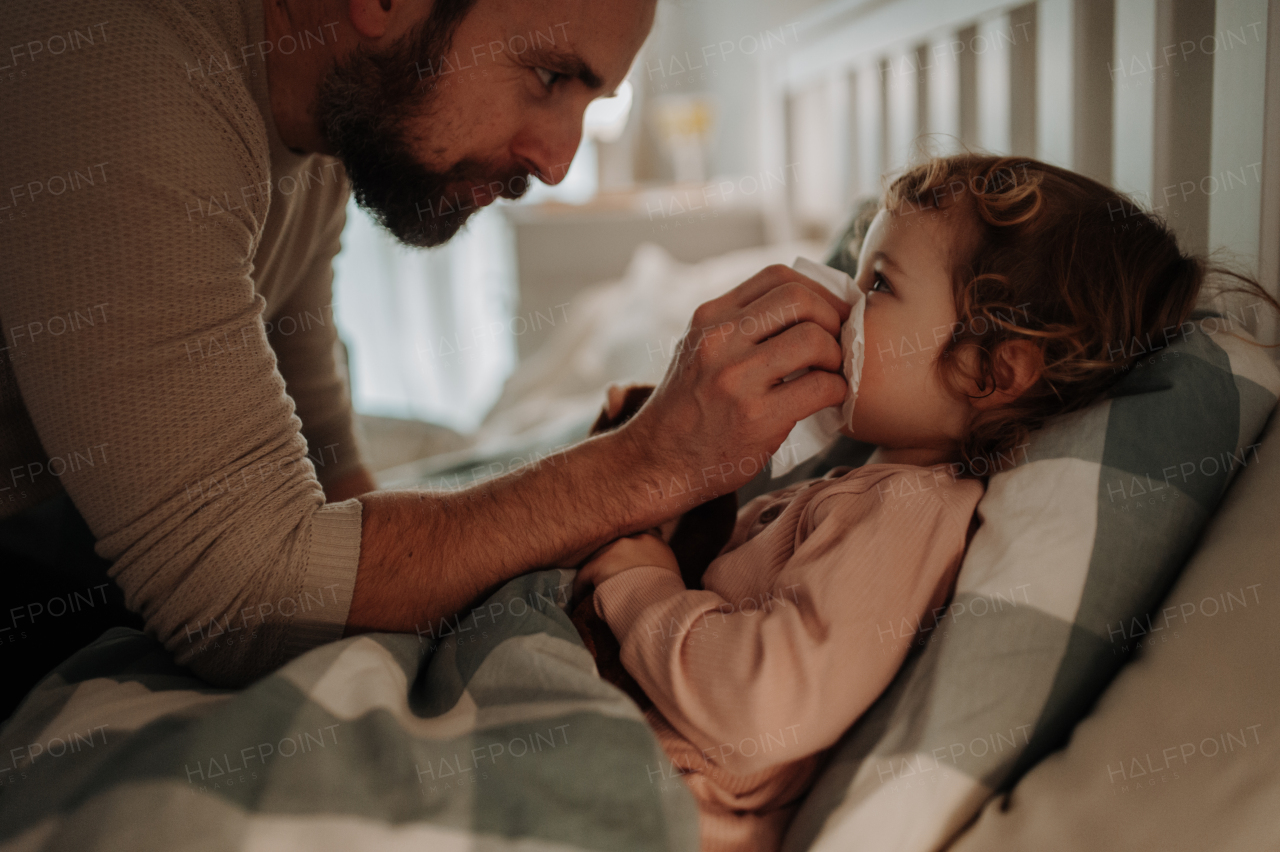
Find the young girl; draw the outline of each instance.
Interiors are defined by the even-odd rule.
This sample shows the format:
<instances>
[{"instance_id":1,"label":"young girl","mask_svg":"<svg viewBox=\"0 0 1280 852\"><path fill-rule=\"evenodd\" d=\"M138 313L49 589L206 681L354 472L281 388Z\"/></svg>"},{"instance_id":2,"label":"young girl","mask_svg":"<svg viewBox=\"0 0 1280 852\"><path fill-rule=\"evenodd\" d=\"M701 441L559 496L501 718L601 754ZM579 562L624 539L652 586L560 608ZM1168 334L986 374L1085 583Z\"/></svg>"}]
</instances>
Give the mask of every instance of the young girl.
<instances>
[{"instance_id":1,"label":"young girl","mask_svg":"<svg viewBox=\"0 0 1280 852\"><path fill-rule=\"evenodd\" d=\"M1083 176L1030 160L965 155L929 161L892 182L862 242L855 281L866 295L864 368L848 434L878 447L867 463L759 497L742 508L730 540L705 572L702 589L686 589L671 548L653 534L618 539L584 565L578 583L594 586L594 605L621 645L621 662L653 703L645 713L671 763L650 778L682 777L699 803L703 851L775 849L826 753L891 682L915 638L902 624L932 625L950 597L984 487L983 475L1049 417L1095 403L1146 349L1124 345L1129 340L1158 340L1188 318L1209 268L1181 252L1171 231L1127 199ZM1236 276L1245 288L1279 308L1256 284Z\"/></svg>"}]
</instances>

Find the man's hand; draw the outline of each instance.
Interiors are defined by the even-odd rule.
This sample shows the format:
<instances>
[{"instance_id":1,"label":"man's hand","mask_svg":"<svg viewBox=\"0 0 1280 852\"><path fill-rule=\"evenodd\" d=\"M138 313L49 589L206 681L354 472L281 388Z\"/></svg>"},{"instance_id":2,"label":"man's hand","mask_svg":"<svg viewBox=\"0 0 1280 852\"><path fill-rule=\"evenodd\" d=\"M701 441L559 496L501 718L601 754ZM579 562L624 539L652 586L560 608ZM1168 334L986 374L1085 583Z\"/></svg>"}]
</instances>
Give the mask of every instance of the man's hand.
<instances>
[{"instance_id":1,"label":"man's hand","mask_svg":"<svg viewBox=\"0 0 1280 852\"><path fill-rule=\"evenodd\" d=\"M363 505L360 561L345 636L372 630L409 632L468 607L514 576L539 566L575 564L615 538L664 523L702 502L740 487L762 469L798 420L843 400L848 385L839 373L842 357L837 336L851 308L817 283L782 265L764 270L724 296L700 306L661 385L627 424L591 438L550 458L458 491L372 491L359 496ZM664 551L670 561L659 563L679 573L667 546L654 540L617 546L622 554L637 546ZM784 384L782 378L805 367L816 369ZM599 579L605 562L586 575Z\"/></svg>"},{"instance_id":2,"label":"man's hand","mask_svg":"<svg viewBox=\"0 0 1280 852\"><path fill-rule=\"evenodd\" d=\"M784 265L770 266L728 293L699 307L663 380L643 408L619 432L637 444L637 452L648 461L638 472L649 480L630 487L646 487L652 501L678 503L683 509L740 487L756 475L799 420L843 400L848 385L840 373L842 361L839 333L851 307L822 286ZM782 378L807 366L810 372L784 384Z\"/></svg>"},{"instance_id":3,"label":"man's hand","mask_svg":"<svg viewBox=\"0 0 1280 852\"><path fill-rule=\"evenodd\" d=\"M665 568L680 578L680 569L674 554L669 546L653 530L618 539L601 549L579 571L574 583L574 600L623 571L642 566L655 566Z\"/></svg>"}]
</instances>

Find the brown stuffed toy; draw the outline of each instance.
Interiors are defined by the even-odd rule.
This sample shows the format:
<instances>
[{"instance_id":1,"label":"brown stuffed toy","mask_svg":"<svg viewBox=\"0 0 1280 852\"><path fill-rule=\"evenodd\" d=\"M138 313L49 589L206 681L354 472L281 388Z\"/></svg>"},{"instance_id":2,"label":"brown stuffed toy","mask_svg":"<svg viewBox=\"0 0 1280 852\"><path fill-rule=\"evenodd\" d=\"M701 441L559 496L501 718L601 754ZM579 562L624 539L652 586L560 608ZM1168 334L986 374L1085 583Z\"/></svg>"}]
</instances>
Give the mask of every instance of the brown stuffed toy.
<instances>
[{"instance_id":1,"label":"brown stuffed toy","mask_svg":"<svg viewBox=\"0 0 1280 852\"><path fill-rule=\"evenodd\" d=\"M680 516L667 542L677 559L686 589L701 589L703 573L727 542L735 526L738 506L736 492L730 492L693 508ZM578 602L570 617L585 645L595 659L601 677L623 690L644 710L652 706L651 702L620 662L620 645L603 619L596 613L593 592ZM627 389L620 410L612 417L604 409L590 430L593 435L616 428L624 423L640 409L653 391L653 386L634 386Z\"/></svg>"}]
</instances>

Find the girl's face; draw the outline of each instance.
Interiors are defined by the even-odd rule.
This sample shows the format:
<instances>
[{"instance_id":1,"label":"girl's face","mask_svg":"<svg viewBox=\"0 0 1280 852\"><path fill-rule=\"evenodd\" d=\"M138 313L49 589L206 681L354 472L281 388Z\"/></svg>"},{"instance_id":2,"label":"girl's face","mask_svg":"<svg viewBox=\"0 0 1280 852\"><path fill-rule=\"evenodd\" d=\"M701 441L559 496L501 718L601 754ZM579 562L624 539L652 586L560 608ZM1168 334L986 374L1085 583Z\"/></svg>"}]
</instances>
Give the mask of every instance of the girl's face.
<instances>
[{"instance_id":1,"label":"girl's face","mask_svg":"<svg viewBox=\"0 0 1280 852\"><path fill-rule=\"evenodd\" d=\"M873 221L862 246L856 282L866 295L864 364L853 416L851 436L889 450L908 451L897 456L916 464L932 464L954 458L970 417L969 403L950 394L935 368L938 355L950 340L957 320L950 272L957 252L963 249L962 240L972 230L963 225L964 210L953 204L946 210L921 210L903 214L881 210Z\"/></svg>"}]
</instances>

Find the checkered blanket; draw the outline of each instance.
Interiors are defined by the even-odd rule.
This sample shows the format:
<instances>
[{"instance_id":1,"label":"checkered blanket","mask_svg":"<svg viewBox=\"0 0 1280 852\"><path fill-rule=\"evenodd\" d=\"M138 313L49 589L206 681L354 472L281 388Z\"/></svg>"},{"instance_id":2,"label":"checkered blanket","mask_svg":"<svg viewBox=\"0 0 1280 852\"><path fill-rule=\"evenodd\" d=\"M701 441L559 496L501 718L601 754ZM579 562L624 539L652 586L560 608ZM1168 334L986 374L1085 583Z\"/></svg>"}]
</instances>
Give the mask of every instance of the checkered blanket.
<instances>
[{"instance_id":1,"label":"checkered blanket","mask_svg":"<svg viewBox=\"0 0 1280 852\"><path fill-rule=\"evenodd\" d=\"M1171 331L1171 344L1144 356L1098 405L1057 418L1012 453L988 460L992 476L977 511L982 522L963 560L954 595L885 694L847 733L789 829L783 852L928 852L944 847L994 792L1008 790L1032 765L1060 746L1133 651L1145 641L1161 641L1177 625L1178 606L1159 607L1236 471L1257 461L1258 438L1280 395L1280 372L1266 350L1252 343L1234 313L1201 312ZM916 633L917 624L879 624L881 637ZM1127 347L1151 345L1135 338Z\"/></svg>"},{"instance_id":2,"label":"checkered blanket","mask_svg":"<svg viewBox=\"0 0 1280 852\"><path fill-rule=\"evenodd\" d=\"M599 677L564 610L572 572L548 570L516 578L471 612L425 627L418 635L369 634L318 647L242 691L213 689L174 663L160 645L137 631L115 628L68 660L37 687L0 732L0 846L6 849L131 850L211 849L350 850L696 850L697 809L684 787L652 784L650 768L662 766L663 754L634 705Z\"/></svg>"}]
</instances>

